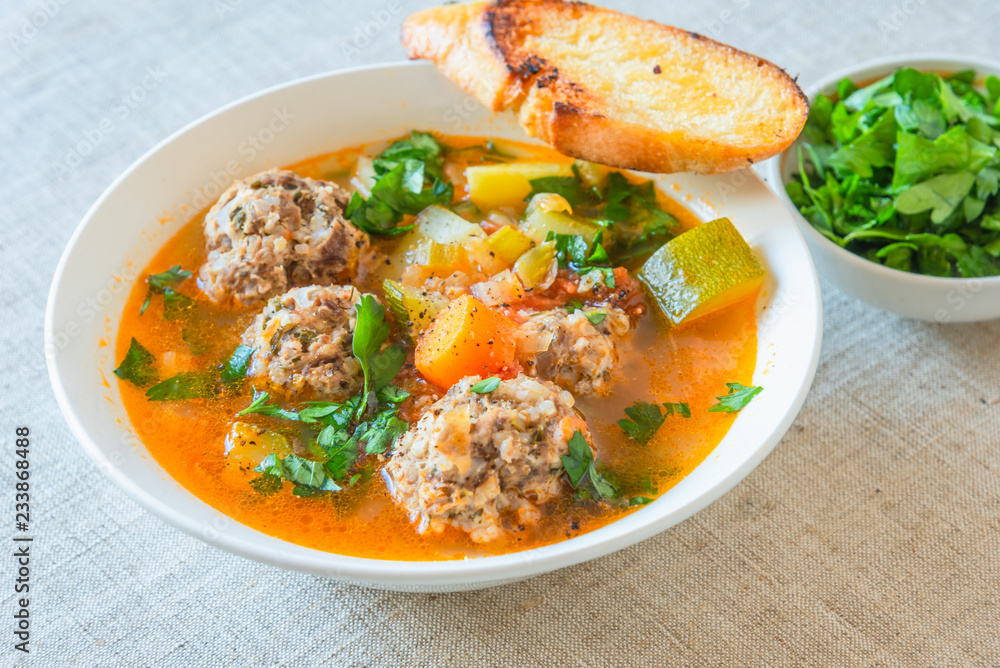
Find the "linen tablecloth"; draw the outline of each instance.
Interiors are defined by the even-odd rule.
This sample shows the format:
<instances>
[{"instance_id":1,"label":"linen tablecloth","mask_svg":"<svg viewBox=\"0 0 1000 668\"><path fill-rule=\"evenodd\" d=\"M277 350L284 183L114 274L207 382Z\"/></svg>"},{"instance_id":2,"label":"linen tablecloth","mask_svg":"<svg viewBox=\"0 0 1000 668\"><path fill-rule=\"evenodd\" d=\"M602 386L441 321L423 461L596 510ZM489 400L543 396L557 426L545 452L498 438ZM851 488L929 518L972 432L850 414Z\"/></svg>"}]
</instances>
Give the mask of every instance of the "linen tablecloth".
<instances>
[{"instance_id":1,"label":"linen tablecloth","mask_svg":"<svg viewBox=\"0 0 1000 668\"><path fill-rule=\"evenodd\" d=\"M177 128L234 99L294 78L353 65L403 59L397 28L407 14L432 3L423 0L294 2L213 0L195 3L92 0L6 0L0 9L0 171L4 184L0 215L0 433L3 507L13 521L14 428L26 424L32 429L32 495L31 654L14 651L15 559L0 558L0 637L4 664L23 666L294 666L318 664L356 666L998 666L1000 654L1000 323L945 325L908 321L868 308L824 283L825 338L818 374L802 412L773 454L736 488L695 517L645 542L602 559L502 588L451 595L412 595L374 591L268 567L226 554L169 527L131 501L83 454L55 405L44 367L42 324L46 294L59 254L91 202L136 158ZM696 3L607 0L609 6L708 35L775 61L806 84L835 69L879 55L932 50L996 57L1000 3L928 0L822 3L717 0Z\"/></svg>"}]
</instances>

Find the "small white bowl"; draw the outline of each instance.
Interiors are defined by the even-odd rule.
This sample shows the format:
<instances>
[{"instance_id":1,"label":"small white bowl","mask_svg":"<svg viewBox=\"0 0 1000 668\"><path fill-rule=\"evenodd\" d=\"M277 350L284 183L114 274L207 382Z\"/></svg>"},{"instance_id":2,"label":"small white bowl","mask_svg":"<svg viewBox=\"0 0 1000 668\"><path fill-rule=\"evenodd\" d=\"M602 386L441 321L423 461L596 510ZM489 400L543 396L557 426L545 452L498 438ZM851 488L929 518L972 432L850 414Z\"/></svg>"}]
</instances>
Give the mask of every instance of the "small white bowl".
<instances>
[{"instance_id":1,"label":"small white bowl","mask_svg":"<svg viewBox=\"0 0 1000 668\"><path fill-rule=\"evenodd\" d=\"M846 293L874 306L908 318L944 323L981 321L1000 318L1000 277L976 278L946 278L922 275L894 269L866 259L839 246L818 232L799 212L784 188L795 171L798 141L782 154L768 161L765 167L766 179L792 214L804 235L820 274ZM911 67L923 71L951 72L974 68L980 75L991 74L1000 75L1000 63L988 60L951 55L926 54L894 57L868 61L834 73L805 88L805 92L812 101L818 93L836 92L837 83L847 76L854 82L863 82L883 77L902 67Z\"/></svg>"},{"instance_id":2,"label":"small white bowl","mask_svg":"<svg viewBox=\"0 0 1000 668\"><path fill-rule=\"evenodd\" d=\"M521 579L605 555L651 536L691 516L730 489L762 461L788 429L804 401L816 370L822 327L818 278L801 234L774 194L750 170L711 178L684 174L658 178L659 186L704 220L730 215L770 272L758 305L758 357L753 381L765 391L740 413L728 435L696 470L651 504L607 526L575 538L533 550L468 560L431 562L386 561L343 556L288 543L245 526L219 512L174 481L139 441L121 400L113 370L119 321L128 295L155 252L202 208L213 202L232 180L348 146L398 137L415 128L453 134L476 134L528 141L512 114L492 115L426 63L406 63L335 72L293 82L241 100L189 125L151 150L116 180L87 213L65 250L52 283L45 320L45 346L50 378L59 404L74 433L93 460L136 501L173 526L221 548L272 565L382 588L416 591L443 591L481 588Z\"/></svg>"}]
</instances>

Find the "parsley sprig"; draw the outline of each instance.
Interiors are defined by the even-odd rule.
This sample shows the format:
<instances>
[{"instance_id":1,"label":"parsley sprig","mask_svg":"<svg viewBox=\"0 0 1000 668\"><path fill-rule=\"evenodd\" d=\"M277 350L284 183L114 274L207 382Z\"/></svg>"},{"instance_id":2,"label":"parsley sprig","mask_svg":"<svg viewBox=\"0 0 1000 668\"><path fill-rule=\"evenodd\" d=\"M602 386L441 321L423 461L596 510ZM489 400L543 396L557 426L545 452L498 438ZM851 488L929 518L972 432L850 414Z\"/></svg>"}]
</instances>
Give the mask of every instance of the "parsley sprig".
<instances>
[{"instance_id":1,"label":"parsley sprig","mask_svg":"<svg viewBox=\"0 0 1000 668\"><path fill-rule=\"evenodd\" d=\"M568 454L562 456L561 461L572 486L577 492L578 498L612 499L619 495L618 486L611 482L601 470L600 462L595 458L591 447L584 437L580 430L576 430L568 442Z\"/></svg>"},{"instance_id":2,"label":"parsley sprig","mask_svg":"<svg viewBox=\"0 0 1000 668\"><path fill-rule=\"evenodd\" d=\"M405 354L399 346L391 345L383 347L389 335L389 326L384 317L384 309L371 295L365 295L357 306L357 317L353 342L353 353L360 363L364 376L364 385L361 392L342 402L311 401L302 403L296 410L270 403L270 395L255 388L252 402L236 415L241 416L256 414L301 423L314 430L313 441L325 458L319 461L303 459L294 454L281 458L271 454L255 470L263 475L250 483L261 494L275 493L280 487L277 482L286 480L294 484L293 493L299 496L308 496L319 493L340 491L360 455L359 448L367 455L382 454L390 450L396 439L408 429L408 423L399 416L399 406L410 394L390 384L405 363Z\"/></svg>"},{"instance_id":3,"label":"parsley sprig","mask_svg":"<svg viewBox=\"0 0 1000 668\"><path fill-rule=\"evenodd\" d=\"M345 216L361 229L373 234L388 236L396 236L413 229L413 225L398 226L404 215L415 215L431 204L449 205L454 195L454 186L445 179L442 169L443 163L443 147L428 133L413 131L408 138L394 142L374 159L373 166L377 179L367 200L358 192L354 193L345 211Z\"/></svg>"},{"instance_id":4,"label":"parsley sprig","mask_svg":"<svg viewBox=\"0 0 1000 668\"><path fill-rule=\"evenodd\" d=\"M165 295L165 300L167 294L174 295L178 294L173 289L192 275L192 271L184 270L179 264L171 267L167 270L163 272L149 275L147 293L143 303L140 308L140 315L144 314L150 304L154 294L158 294ZM182 301L177 298L176 302ZM165 310L167 305L165 302Z\"/></svg>"},{"instance_id":5,"label":"parsley sprig","mask_svg":"<svg viewBox=\"0 0 1000 668\"><path fill-rule=\"evenodd\" d=\"M737 382L735 383L725 383L729 391L725 396L717 396L718 403L709 408L709 412L722 412L729 413L738 412L749 404L751 400L763 391L763 388L754 386L746 387Z\"/></svg>"},{"instance_id":6,"label":"parsley sprig","mask_svg":"<svg viewBox=\"0 0 1000 668\"><path fill-rule=\"evenodd\" d=\"M616 422L632 439L643 445L647 444L661 427L667 417L675 414L685 418L691 418L690 407L685 403L664 403L659 405L647 402L639 401L626 408L625 412L629 419L621 419Z\"/></svg>"}]
</instances>

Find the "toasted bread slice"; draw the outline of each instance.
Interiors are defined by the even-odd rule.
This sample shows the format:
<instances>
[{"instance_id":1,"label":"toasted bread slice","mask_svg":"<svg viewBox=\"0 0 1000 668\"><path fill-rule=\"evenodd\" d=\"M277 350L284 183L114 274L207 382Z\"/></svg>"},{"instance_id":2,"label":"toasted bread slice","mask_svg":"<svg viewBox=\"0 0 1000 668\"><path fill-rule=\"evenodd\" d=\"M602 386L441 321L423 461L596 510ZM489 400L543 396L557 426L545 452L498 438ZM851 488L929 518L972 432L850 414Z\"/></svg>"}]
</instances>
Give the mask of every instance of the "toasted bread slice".
<instances>
[{"instance_id":1,"label":"toasted bread slice","mask_svg":"<svg viewBox=\"0 0 1000 668\"><path fill-rule=\"evenodd\" d=\"M555 0L499 0L437 7L414 14L403 25L402 38L410 57L430 59L450 78L494 111L514 109L526 131L567 155L613 166L646 171L718 173L744 167L779 153L793 142L807 119L808 102L792 78L770 62L693 33L578 2Z\"/></svg>"}]
</instances>

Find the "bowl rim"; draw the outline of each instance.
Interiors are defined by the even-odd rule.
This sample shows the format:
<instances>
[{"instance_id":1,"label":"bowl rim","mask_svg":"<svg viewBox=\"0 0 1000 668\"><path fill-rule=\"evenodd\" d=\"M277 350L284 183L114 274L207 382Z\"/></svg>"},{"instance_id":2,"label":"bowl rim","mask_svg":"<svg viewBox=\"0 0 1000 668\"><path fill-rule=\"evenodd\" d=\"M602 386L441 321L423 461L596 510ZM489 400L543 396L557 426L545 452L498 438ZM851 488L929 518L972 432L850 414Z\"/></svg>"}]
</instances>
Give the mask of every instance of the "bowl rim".
<instances>
[{"instance_id":1,"label":"bowl rim","mask_svg":"<svg viewBox=\"0 0 1000 668\"><path fill-rule=\"evenodd\" d=\"M798 144L801 138L797 138L789 147L769 161L766 167L766 177L772 188L792 214L804 235L819 244L833 256L859 270L873 273L876 277L889 281L910 283L915 287L935 288L954 287L961 285L1000 285L1000 276L971 278L931 276L892 268L870 260L840 246L818 231L801 213L787 194L784 163L791 158L791 152ZM957 68L970 67L976 69L978 73L985 69L994 71L1000 77L1000 60L943 52L916 52L875 58L838 69L803 87L804 92L811 102L815 95L829 91L843 78L853 78L860 72L878 73L883 74L908 65L918 69L932 67L931 63L937 63L946 70L952 66Z\"/></svg>"},{"instance_id":2,"label":"bowl rim","mask_svg":"<svg viewBox=\"0 0 1000 668\"><path fill-rule=\"evenodd\" d=\"M55 330L56 304L62 282L66 280L66 265L86 226L123 181L178 137L238 106L273 93L323 79L376 70L432 66L426 62L395 61L327 71L288 81L251 93L191 121L146 151L118 176L89 208L66 243L48 292L44 324L47 372L58 406L77 440L95 463L107 473L130 498L162 520L189 535L233 554L281 568L370 585L390 587L438 587L459 586L465 589L503 583L577 564L629 547L687 519L731 490L765 459L784 436L801 409L814 380L819 361L823 329L822 295L814 264L803 247L811 274L811 294L817 308L804 324L815 331L811 341L803 341L812 347L801 385L785 408L779 422L743 462L728 474L713 481L691 503L609 536L601 535L627 517L575 538L523 551L463 560L415 561L386 560L356 557L300 546L306 551L285 559L279 551L262 546L251 552L245 539L224 530L205 536L203 523L141 487L112 461L89 433L61 381L59 356L47 352ZM757 174L747 169L749 179L755 179L764 191L770 191ZM209 506L212 511L251 530L260 532ZM631 516L652 512L652 506L635 511Z\"/></svg>"}]
</instances>

